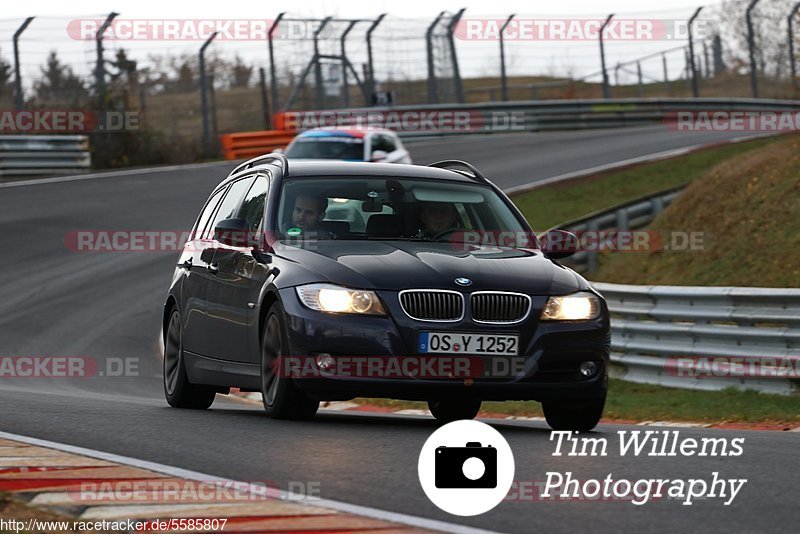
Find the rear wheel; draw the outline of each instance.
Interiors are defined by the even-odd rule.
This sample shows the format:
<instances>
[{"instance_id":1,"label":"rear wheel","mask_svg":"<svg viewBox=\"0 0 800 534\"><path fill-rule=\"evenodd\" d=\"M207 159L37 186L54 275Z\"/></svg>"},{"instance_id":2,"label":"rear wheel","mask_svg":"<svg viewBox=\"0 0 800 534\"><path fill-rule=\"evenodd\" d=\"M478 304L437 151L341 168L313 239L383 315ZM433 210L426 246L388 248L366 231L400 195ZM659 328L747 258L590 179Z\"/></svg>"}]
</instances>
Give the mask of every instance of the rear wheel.
<instances>
[{"instance_id":1,"label":"rear wheel","mask_svg":"<svg viewBox=\"0 0 800 534\"><path fill-rule=\"evenodd\" d=\"M268 416L278 419L287 419L300 420L311 419L318 410L319 402L311 399L300 390L291 377L288 377L281 367L281 356L285 355L287 347L285 321L282 306L278 303L274 303L269 312L265 324L262 343L261 372L261 388L264 408Z\"/></svg>"},{"instance_id":2,"label":"rear wheel","mask_svg":"<svg viewBox=\"0 0 800 534\"><path fill-rule=\"evenodd\" d=\"M602 397L581 403L543 402L542 407L548 425L555 430L586 431L592 430L599 422L602 416L606 399L605 394Z\"/></svg>"},{"instance_id":3,"label":"rear wheel","mask_svg":"<svg viewBox=\"0 0 800 534\"><path fill-rule=\"evenodd\" d=\"M211 406L215 398L216 392L213 387L191 384L186 373L182 342L182 334L180 314L176 308L172 312L165 337L163 375L165 397L169 405L176 408L199 409L206 409Z\"/></svg>"},{"instance_id":4,"label":"rear wheel","mask_svg":"<svg viewBox=\"0 0 800 534\"><path fill-rule=\"evenodd\" d=\"M428 406L431 413L440 423L447 423L463 419L474 419L477 415L481 406L481 400L475 399L438 399L428 401Z\"/></svg>"}]
</instances>

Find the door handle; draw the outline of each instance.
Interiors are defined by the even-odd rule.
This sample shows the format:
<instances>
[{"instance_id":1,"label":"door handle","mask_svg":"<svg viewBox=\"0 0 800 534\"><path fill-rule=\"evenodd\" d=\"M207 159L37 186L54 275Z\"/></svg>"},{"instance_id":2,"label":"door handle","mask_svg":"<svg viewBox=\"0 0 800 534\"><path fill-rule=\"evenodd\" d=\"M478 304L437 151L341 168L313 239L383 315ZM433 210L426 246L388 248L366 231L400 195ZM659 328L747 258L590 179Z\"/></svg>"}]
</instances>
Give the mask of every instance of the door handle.
<instances>
[{"instance_id":1,"label":"door handle","mask_svg":"<svg viewBox=\"0 0 800 534\"><path fill-rule=\"evenodd\" d=\"M219 267L217 263L212 263L207 266L207 269L210 273L215 274L219 271Z\"/></svg>"},{"instance_id":2,"label":"door handle","mask_svg":"<svg viewBox=\"0 0 800 534\"><path fill-rule=\"evenodd\" d=\"M192 266L193 266L193 262L192 258L189 258L182 263L178 264L179 267L182 268L186 269L187 271L191 270Z\"/></svg>"}]
</instances>

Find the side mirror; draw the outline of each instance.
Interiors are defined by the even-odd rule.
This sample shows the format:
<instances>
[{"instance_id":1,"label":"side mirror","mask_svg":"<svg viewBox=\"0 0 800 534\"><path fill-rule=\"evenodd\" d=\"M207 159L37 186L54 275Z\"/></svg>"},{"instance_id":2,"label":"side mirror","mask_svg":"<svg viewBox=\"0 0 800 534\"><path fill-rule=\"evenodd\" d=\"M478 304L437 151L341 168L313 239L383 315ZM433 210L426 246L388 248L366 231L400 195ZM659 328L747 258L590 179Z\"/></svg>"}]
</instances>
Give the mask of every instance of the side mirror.
<instances>
[{"instance_id":1,"label":"side mirror","mask_svg":"<svg viewBox=\"0 0 800 534\"><path fill-rule=\"evenodd\" d=\"M371 160L369 161L374 162L380 162L385 161L388 155L387 152L380 150L376 150L372 152Z\"/></svg>"},{"instance_id":2,"label":"side mirror","mask_svg":"<svg viewBox=\"0 0 800 534\"><path fill-rule=\"evenodd\" d=\"M549 257L553 259L557 259L569 257L575 254L579 249L579 241L577 236L573 233L563 230L550 230L539 237L542 251Z\"/></svg>"},{"instance_id":3,"label":"side mirror","mask_svg":"<svg viewBox=\"0 0 800 534\"><path fill-rule=\"evenodd\" d=\"M240 218L230 218L218 222L214 230L214 239L221 243L230 246L241 247L254 246L256 242L256 237L250 230L248 222L244 219Z\"/></svg>"}]
</instances>

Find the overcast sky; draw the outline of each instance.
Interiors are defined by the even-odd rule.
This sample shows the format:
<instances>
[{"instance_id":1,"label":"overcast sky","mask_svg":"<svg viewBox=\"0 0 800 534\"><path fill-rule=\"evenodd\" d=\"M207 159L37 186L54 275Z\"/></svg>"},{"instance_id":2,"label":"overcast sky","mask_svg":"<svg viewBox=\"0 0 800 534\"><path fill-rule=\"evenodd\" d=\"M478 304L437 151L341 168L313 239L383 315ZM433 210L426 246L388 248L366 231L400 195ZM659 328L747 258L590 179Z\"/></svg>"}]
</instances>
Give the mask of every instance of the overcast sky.
<instances>
[{"instance_id":1,"label":"overcast sky","mask_svg":"<svg viewBox=\"0 0 800 534\"><path fill-rule=\"evenodd\" d=\"M294 0L286 2L227 1L223 2L148 0L32 0L24 1L4 0L0 19L0 58L11 61L11 36L26 16L37 16L20 41L23 80L28 88L32 79L37 77L48 53L55 48L62 60L84 77L95 67L94 43L70 39L65 28L70 21L81 18L100 18L113 10L123 19L272 19L283 9L296 16L321 17L330 15L351 18L372 18L386 11L390 16L375 35L376 75L385 78L419 78L425 75L424 29L439 11L455 11L462 7L467 8L465 18L492 17L501 18L516 12L520 18L601 18L614 11L618 17L687 20L698 4L685 0L667 3L663 0L564 0L557 2L514 0L455 0L372 0L368 2L351 0ZM596 41L578 42L550 41L539 42L523 41L509 42L507 49L508 70L511 75L544 74L580 76L598 72L600 67ZM667 50L671 78L679 75L685 65L683 47L686 40L645 42L614 42L607 45L608 65ZM458 40L457 48L463 76L497 76L499 72L497 43ZM112 57L116 48L124 48L144 67L151 55L196 54L201 42L152 41L122 42L107 40L107 57ZM264 41L234 42L217 40L209 51L230 57L238 55L259 67L268 64ZM308 60L310 43L284 42L277 44L277 57L289 68L298 74ZM356 67L365 61L364 24L348 38L348 51ZM641 64L646 77L655 80L662 76L661 57L656 57ZM619 70L621 83L631 83L635 77L635 65ZM712 0L706 9L707 14L722 1ZM333 38L325 46L339 46Z\"/></svg>"}]
</instances>

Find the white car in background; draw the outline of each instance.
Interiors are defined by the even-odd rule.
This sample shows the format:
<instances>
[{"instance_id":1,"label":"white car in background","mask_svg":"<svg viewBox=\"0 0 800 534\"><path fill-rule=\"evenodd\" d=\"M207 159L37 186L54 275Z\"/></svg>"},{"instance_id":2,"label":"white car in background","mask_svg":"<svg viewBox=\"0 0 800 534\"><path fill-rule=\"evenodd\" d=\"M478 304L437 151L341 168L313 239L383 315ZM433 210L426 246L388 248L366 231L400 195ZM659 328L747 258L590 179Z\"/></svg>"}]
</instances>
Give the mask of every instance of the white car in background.
<instances>
[{"instance_id":1,"label":"white car in background","mask_svg":"<svg viewBox=\"0 0 800 534\"><path fill-rule=\"evenodd\" d=\"M408 151L403 145L397 134L391 130L365 128L361 129L316 129L305 131L296 136L284 151L285 155L291 159L360 161L411 164L412 160Z\"/></svg>"}]
</instances>

